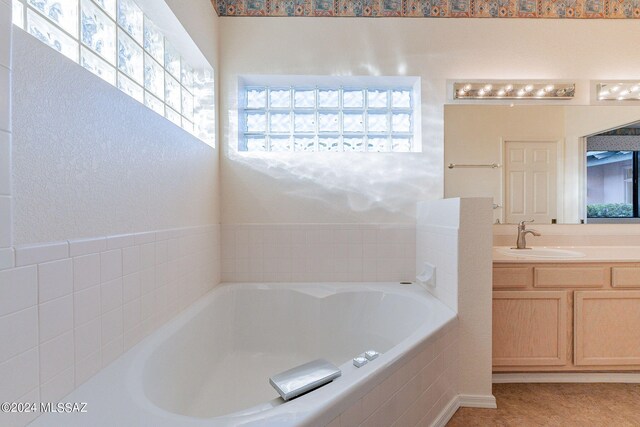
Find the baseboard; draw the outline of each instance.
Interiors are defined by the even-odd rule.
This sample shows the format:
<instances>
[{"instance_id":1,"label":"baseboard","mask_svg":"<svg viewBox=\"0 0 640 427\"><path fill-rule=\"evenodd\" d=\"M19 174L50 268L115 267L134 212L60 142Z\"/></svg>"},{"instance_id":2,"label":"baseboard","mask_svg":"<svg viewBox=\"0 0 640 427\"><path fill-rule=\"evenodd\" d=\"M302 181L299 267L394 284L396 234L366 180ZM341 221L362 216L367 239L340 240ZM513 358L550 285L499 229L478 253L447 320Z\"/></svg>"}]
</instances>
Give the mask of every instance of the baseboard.
<instances>
[{"instance_id":1,"label":"baseboard","mask_svg":"<svg viewBox=\"0 0 640 427\"><path fill-rule=\"evenodd\" d=\"M495 397L492 395L458 395L459 403L459 407L482 408L494 409L498 407L497 406Z\"/></svg>"},{"instance_id":2,"label":"baseboard","mask_svg":"<svg viewBox=\"0 0 640 427\"><path fill-rule=\"evenodd\" d=\"M455 413L460 407L483 408L493 409L497 408L495 397L492 395L456 395L451 400L439 414L431 425L431 427L445 427Z\"/></svg>"},{"instance_id":3,"label":"baseboard","mask_svg":"<svg viewBox=\"0 0 640 427\"><path fill-rule=\"evenodd\" d=\"M586 372L580 373L572 373L555 372L551 373L494 373L492 379L493 383L640 383L640 373L635 372L623 373L618 372L614 373L590 373Z\"/></svg>"},{"instance_id":4,"label":"baseboard","mask_svg":"<svg viewBox=\"0 0 640 427\"><path fill-rule=\"evenodd\" d=\"M459 407L460 407L459 402L459 395L455 395L451 400L439 414L436 418L431 425L431 427L445 427L446 425L453 416Z\"/></svg>"}]
</instances>

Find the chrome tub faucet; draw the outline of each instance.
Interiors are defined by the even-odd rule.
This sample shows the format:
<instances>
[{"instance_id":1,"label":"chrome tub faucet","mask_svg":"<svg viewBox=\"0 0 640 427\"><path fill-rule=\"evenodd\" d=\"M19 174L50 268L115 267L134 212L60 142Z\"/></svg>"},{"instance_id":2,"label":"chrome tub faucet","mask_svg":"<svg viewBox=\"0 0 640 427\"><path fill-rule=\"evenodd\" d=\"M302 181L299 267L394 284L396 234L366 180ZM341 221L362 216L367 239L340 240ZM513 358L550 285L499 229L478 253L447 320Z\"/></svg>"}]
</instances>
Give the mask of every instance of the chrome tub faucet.
<instances>
[{"instance_id":1,"label":"chrome tub faucet","mask_svg":"<svg viewBox=\"0 0 640 427\"><path fill-rule=\"evenodd\" d=\"M521 221L518 225L518 229L517 242L516 247L511 249L530 249L532 248L527 248L526 243L526 235L530 233L534 236L542 236L537 230L526 230L526 223L534 222L534 220L529 221Z\"/></svg>"}]
</instances>

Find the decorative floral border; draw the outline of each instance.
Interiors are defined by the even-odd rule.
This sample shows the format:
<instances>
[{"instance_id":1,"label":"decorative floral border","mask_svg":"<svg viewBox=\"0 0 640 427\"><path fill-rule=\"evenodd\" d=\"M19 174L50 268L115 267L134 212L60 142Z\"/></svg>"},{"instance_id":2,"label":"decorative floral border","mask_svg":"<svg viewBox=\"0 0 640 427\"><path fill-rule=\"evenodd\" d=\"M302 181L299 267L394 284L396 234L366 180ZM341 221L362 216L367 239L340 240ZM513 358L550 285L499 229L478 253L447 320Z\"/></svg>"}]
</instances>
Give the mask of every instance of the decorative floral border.
<instances>
[{"instance_id":1,"label":"decorative floral border","mask_svg":"<svg viewBox=\"0 0 640 427\"><path fill-rule=\"evenodd\" d=\"M219 16L275 16L340 17L432 17L455 18L562 18L595 19L640 19L640 0L211 0Z\"/></svg>"}]
</instances>

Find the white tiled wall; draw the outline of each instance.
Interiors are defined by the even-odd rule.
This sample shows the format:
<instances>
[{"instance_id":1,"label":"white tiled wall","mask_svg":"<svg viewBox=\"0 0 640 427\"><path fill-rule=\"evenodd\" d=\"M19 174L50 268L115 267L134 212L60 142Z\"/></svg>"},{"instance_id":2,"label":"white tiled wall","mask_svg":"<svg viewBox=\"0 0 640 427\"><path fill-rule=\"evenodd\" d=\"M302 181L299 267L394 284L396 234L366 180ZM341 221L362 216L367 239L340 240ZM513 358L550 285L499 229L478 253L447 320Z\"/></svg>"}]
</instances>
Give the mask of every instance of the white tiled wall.
<instances>
[{"instance_id":1,"label":"white tiled wall","mask_svg":"<svg viewBox=\"0 0 640 427\"><path fill-rule=\"evenodd\" d=\"M12 235L11 162L11 43L12 38L11 7L10 0L0 0L0 268L7 268L13 266Z\"/></svg>"},{"instance_id":2,"label":"white tiled wall","mask_svg":"<svg viewBox=\"0 0 640 427\"><path fill-rule=\"evenodd\" d=\"M397 224L227 224L222 226L222 280L226 282L252 282L256 281L271 282L290 281L310 282L333 281L388 281L413 280L415 276L415 229L413 225Z\"/></svg>"},{"instance_id":3,"label":"white tiled wall","mask_svg":"<svg viewBox=\"0 0 640 427\"><path fill-rule=\"evenodd\" d=\"M424 268L424 264L428 263L436 267L435 277L436 275L435 286L429 286L430 292L454 310L458 312L458 227L444 226L418 221L417 230L416 267L416 275L420 275Z\"/></svg>"},{"instance_id":4,"label":"white tiled wall","mask_svg":"<svg viewBox=\"0 0 640 427\"><path fill-rule=\"evenodd\" d=\"M209 290L219 282L219 226L207 226L79 240L16 248L16 267L0 271L0 376L0 401L29 401L56 402ZM3 413L0 425L20 425L30 420L27 416L12 421Z\"/></svg>"},{"instance_id":5,"label":"white tiled wall","mask_svg":"<svg viewBox=\"0 0 640 427\"><path fill-rule=\"evenodd\" d=\"M417 221L416 274L420 275L426 262L436 267L436 277L435 284L429 287L430 292L458 313L458 261L461 199L457 198L417 203Z\"/></svg>"},{"instance_id":6,"label":"white tiled wall","mask_svg":"<svg viewBox=\"0 0 640 427\"><path fill-rule=\"evenodd\" d=\"M492 298L491 284L492 264L492 200L488 198L458 198L420 202L417 208L417 243L416 270L419 274L424 261L436 265L436 285L428 289L439 299L457 312L460 322L459 333L460 363L458 367L460 374L459 392L461 396L461 405L466 406L471 401L484 407L495 407L491 386L491 312Z\"/></svg>"},{"instance_id":7,"label":"white tiled wall","mask_svg":"<svg viewBox=\"0 0 640 427\"><path fill-rule=\"evenodd\" d=\"M327 425L331 427L353 427L358 426L375 427L384 427L395 426L400 427L437 425L440 419L448 420L448 416L444 419L442 415L445 411L452 413L457 409L458 359L458 323L453 322L430 338L415 355L384 378L363 397L350 406Z\"/></svg>"},{"instance_id":8,"label":"white tiled wall","mask_svg":"<svg viewBox=\"0 0 640 427\"><path fill-rule=\"evenodd\" d=\"M460 376L459 391L461 395L461 406L467 406L469 402L478 407L495 408L496 403L492 393L492 231L491 225L493 212L491 198L461 198L460 203L460 219L458 253L458 314L460 321L459 337L460 355Z\"/></svg>"}]
</instances>

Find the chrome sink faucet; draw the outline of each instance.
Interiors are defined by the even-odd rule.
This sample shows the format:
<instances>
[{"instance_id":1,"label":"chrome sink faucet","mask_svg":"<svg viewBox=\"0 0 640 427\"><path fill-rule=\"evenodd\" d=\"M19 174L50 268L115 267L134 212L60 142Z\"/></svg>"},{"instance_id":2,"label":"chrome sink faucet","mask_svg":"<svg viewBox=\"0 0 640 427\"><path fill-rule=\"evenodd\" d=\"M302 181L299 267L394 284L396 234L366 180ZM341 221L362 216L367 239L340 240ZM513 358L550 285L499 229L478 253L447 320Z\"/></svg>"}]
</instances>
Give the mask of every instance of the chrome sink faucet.
<instances>
[{"instance_id":1,"label":"chrome sink faucet","mask_svg":"<svg viewBox=\"0 0 640 427\"><path fill-rule=\"evenodd\" d=\"M535 236L542 236L537 230L526 230L526 223L534 222L534 220L529 221L522 221L518 224L518 228L517 243L516 248L511 249L531 249L526 247L526 234L530 233Z\"/></svg>"}]
</instances>

